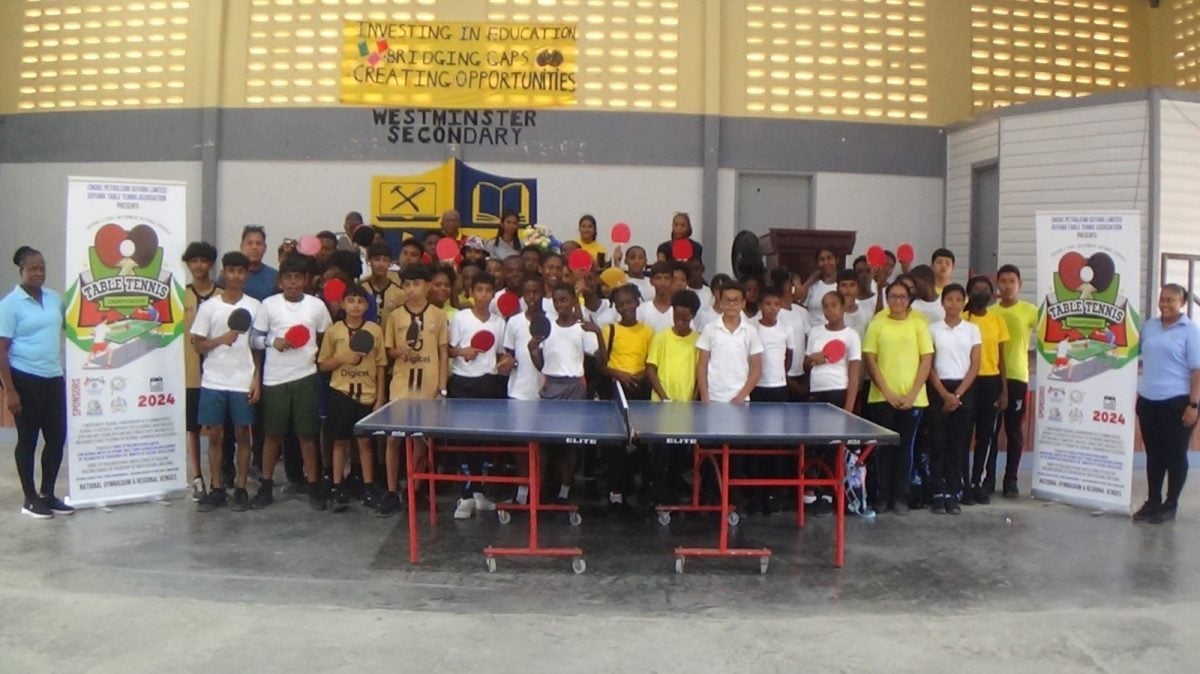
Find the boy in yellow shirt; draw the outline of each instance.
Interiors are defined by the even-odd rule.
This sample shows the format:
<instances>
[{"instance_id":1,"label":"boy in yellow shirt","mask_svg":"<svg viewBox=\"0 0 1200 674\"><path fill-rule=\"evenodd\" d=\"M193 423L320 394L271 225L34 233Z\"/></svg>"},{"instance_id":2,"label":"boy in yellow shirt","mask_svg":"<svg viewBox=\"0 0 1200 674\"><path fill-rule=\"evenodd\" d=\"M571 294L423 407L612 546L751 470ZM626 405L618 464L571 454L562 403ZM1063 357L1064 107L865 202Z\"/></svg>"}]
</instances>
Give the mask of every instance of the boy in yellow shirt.
<instances>
[{"instance_id":1,"label":"boy in yellow shirt","mask_svg":"<svg viewBox=\"0 0 1200 674\"><path fill-rule=\"evenodd\" d=\"M621 386L627 400L650 400L651 389L646 377L648 351L654 335L653 329L637 320L639 297L636 287L627 284L618 287L612 293L611 299L620 318L603 328L602 335L606 348L607 359L600 369L602 373L612 380L612 385ZM607 448L610 479L609 505L625 513L629 511L624 500L625 494L632 492L635 484L634 475L638 461L632 461L627 446L620 445ZM600 398L610 398L615 394L611 386L601 385ZM637 451L638 457L644 456L644 451Z\"/></svg>"},{"instance_id":2,"label":"boy in yellow shirt","mask_svg":"<svg viewBox=\"0 0 1200 674\"><path fill-rule=\"evenodd\" d=\"M646 361L646 378L652 390L651 399L657 401L678 401L689 402L696 400L696 375L699 353L696 344L699 335L691 326L700 308L700 300L692 290L681 290L672 295L673 323L669 329L657 332L651 340ZM655 504L672 503L679 487L679 475L690 462L690 458L668 448L661 448L651 452L652 469L653 499Z\"/></svg>"},{"instance_id":3,"label":"boy in yellow shirt","mask_svg":"<svg viewBox=\"0 0 1200 674\"><path fill-rule=\"evenodd\" d=\"M973 427L975 447L973 465L969 455L964 453L964 492L962 505L988 504L995 487L996 454L994 440L998 415L1006 410L1008 394L1007 387L1005 353L1010 337L1006 323L997 312L989 309L994 293L992 282L985 276L975 276L968 282L968 321L978 326L982 337L979 373L973 385L974 394Z\"/></svg>"},{"instance_id":4,"label":"boy in yellow shirt","mask_svg":"<svg viewBox=\"0 0 1200 674\"><path fill-rule=\"evenodd\" d=\"M387 360L382 329L376 323L364 320L369 303L368 292L356 282L348 287L341 302L345 318L334 323L326 333L318 354L318 367L321 372L331 373L325 432L333 444L331 510L339 513L349 506L349 497L342 485L352 440L357 445L365 484L374 485L374 464L371 437L354 437L354 424L383 404ZM371 348L364 352L355 349L352 341L360 331L371 335Z\"/></svg>"},{"instance_id":5,"label":"boy in yellow shirt","mask_svg":"<svg viewBox=\"0 0 1200 674\"><path fill-rule=\"evenodd\" d=\"M1000 300L990 308L1003 319L1008 329L1009 338L1004 347L1005 376L1007 384L1007 406L1002 413L1002 424L1006 437L1006 463L1003 484L1003 496L1010 498L1018 496L1017 477L1023 450L1025 405L1029 382L1029 351L1032 332L1038 321L1038 310L1036 305L1018 298L1022 283L1020 269L1013 265L1003 265L997 275L997 284ZM999 448L1000 423L993 439L993 446Z\"/></svg>"}]
</instances>

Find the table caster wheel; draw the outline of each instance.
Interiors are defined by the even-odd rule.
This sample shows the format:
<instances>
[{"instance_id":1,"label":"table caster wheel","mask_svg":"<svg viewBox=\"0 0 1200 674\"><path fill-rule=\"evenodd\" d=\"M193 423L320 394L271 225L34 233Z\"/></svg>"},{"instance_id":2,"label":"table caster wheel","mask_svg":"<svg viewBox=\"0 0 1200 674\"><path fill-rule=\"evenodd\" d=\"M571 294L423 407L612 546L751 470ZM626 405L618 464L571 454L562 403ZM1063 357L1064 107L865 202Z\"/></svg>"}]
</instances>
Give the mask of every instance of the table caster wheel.
<instances>
[{"instance_id":1,"label":"table caster wheel","mask_svg":"<svg viewBox=\"0 0 1200 674\"><path fill-rule=\"evenodd\" d=\"M738 526L740 519L740 515L736 512L730 512L728 515L728 522L729 526Z\"/></svg>"},{"instance_id":2,"label":"table caster wheel","mask_svg":"<svg viewBox=\"0 0 1200 674\"><path fill-rule=\"evenodd\" d=\"M575 558L572 562L572 569L575 575L584 573L586 570L586 561L582 558Z\"/></svg>"},{"instance_id":3,"label":"table caster wheel","mask_svg":"<svg viewBox=\"0 0 1200 674\"><path fill-rule=\"evenodd\" d=\"M495 573L497 568L497 560L493 557L486 557L486 566L489 573Z\"/></svg>"},{"instance_id":4,"label":"table caster wheel","mask_svg":"<svg viewBox=\"0 0 1200 674\"><path fill-rule=\"evenodd\" d=\"M670 512L664 512L666 511L657 513L657 521L659 525L664 526L668 526L670 523L672 518Z\"/></svg>"},{"instance_id":5,"label":"table caster wheel","mask_svg":"<svg viewBox=\"0 0 1200 674\"><path fill-rule=\"evenodd\" d=\"M766 574L768 570L770 558L765 556L759 558L760 566L760 574Z\"/></svg>"},{"instance_id":6,"label":"table caster wheel","mask_svg":"<svg viewBox=\"0 0 1200 674\"><path fill-rule=\"evenodd\" d=\"M680 574L684 574L685 559L682 557L677 557L675 560L675 573Z\"/></svg>"},{"instance_id":7,"label":"table caster wheel","mask_svg":"<svg viewBox=\"0 0 1200 674\"><path fill-rule=\"evenodd\" d=\"M576 511L572 511L569 515L569 522L571 526L577 527L581 525L582 521L582 516Z\"/></svg>"},{"instance_id":8,"label":"table caster wheel","mask_svg":"<svg viewBox=\"0 0 1200 674\"><path fill-rule=\"evenodd\" d=\"M510 523L512 519L512 516L510 512L506 510L497 510L497 517L499 524L506 525Z\"/></svg>"}]
</instances>

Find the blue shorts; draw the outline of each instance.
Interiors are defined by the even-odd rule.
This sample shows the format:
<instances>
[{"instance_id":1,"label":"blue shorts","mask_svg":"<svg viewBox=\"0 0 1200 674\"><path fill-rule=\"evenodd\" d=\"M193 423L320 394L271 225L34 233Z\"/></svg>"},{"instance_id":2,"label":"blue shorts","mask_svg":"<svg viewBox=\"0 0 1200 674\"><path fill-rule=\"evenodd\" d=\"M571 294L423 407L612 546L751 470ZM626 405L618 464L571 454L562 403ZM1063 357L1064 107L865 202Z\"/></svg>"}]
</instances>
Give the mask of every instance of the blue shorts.
<instances>
[{"instance_id":1,"label":"blue shorts","mask_svg":"<svg viewBox=\"0 0 1200 674\"><path fill-rule=\"evenodd\" d=\"M209 389L201 387L200 392L197 420L201 426L223 426L228 418L235 427L252 426L254 422L254 407L248 402L248 392Z\"/></svg>"}]
</instances>

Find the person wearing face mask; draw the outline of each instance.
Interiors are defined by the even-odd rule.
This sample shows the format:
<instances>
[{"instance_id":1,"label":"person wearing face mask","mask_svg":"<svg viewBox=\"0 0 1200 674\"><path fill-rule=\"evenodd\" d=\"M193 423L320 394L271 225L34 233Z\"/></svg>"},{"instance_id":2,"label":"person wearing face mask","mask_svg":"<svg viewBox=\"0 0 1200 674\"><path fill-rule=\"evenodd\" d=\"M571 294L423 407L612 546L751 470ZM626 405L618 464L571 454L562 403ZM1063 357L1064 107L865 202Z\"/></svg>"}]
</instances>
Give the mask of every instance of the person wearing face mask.
<instances>
[{"instance_id":1,"label":"person wearing face mask","mask_svg":"<svg viewBox=\"0 0 1200 674\"><path fill-rule=\"evenodd\" d=\"M1005 378L1004 345L1011 339L1006 323L997 311L989 309L994 293L992 281L987 276L974 276L968 283L968 321L978 326L982 340L978 376L973 386L975 399L971 412L975 446L973 466L968 452L963 455L963 492L962 505L990 504L990 494L995 491L996 476L995 427L998 417L1007 407L1007 382Z\"/></svg>"}]
</instances>

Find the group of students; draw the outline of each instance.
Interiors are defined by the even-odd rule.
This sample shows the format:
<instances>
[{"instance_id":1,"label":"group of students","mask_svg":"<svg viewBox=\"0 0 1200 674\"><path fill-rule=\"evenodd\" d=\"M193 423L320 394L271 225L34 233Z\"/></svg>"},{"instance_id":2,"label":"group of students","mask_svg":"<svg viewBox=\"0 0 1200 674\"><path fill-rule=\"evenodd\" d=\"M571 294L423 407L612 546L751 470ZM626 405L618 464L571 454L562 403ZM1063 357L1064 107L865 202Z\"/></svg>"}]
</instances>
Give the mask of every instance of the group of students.
<instances>
[{"instance_id":1,"label":"group of students","mask_svg":"<svg viewBox=\"0 0 1200 674\"><path fill-rule=\"evenodd\" d=\"M344 510L355 497L383 517L400 510L400 443L354 436L354 423L390 400L439 398L585 399L610 397L619 385L628 399L732 403L821 401L861 414L900 433L900 445L876 448L868 474L871 509L861 508L864 515L930 505L934 512L958 513L960 504L987 503L995 486L997 427L1006 429L1009 455L1002 491L1016 496L1028 346L1037 308L1018 299L1020 272L1008 265L998 273L999 302L987 277L973 277L966 287L951 282L955 256L940 248L930 262L892 277L894 260L874 268L861 258L843 271L833 251L820 251L816 272L804 279L782 268L738 280L719 273L706 283L699 257L673 261L661 246L652 265L637 245L616 256L626 267L568 269L561 253L524 245L501 257L462 238L460 259L431 265L422 246L405 242L397 255L377 236L356 251L338 249L316 259L289 250L268 290L264 272L265 232L252 226L244 232L242 249L222 255L219 282L210 278L217 254L211 244L193 243L183 257L194 277L187 291L190 458L199 510L265 508L273 502L273 472L285 445L299 458L287 472L315 509ZM604 474L609 504L627 511L634 491L651 503L671 502L682 494L680 457L622 447L578 457L573 447L552 453L557 480L548 480L547 501L569 502L580 458L586 475ZM461 519L496 505L479 483L466 481L454 514ZM198 431L209 435L208 488L200 477ZM469 457L453 467L469 475L504 469ZM743 508L770 511L773 499L763 490L752 490ZM811 493L804 498L821 514L831 511L830 497ZM252 452L261 477L256 495L247 491ZM251 326L230 327L232 313L248 312ZM320 291L336 279L346 289L336 297ZM753 466L754 470L785 471L783 466Z\"/></svg>"}]
</instances>

